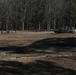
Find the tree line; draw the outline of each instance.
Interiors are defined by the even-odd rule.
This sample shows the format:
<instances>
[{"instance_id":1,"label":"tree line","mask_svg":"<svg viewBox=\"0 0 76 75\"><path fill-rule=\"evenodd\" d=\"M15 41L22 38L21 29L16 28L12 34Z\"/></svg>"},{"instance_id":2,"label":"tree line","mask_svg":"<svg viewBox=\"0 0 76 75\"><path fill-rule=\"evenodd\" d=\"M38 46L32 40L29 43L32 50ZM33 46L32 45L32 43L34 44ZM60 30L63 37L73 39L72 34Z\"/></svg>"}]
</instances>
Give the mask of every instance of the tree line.
<instances>
[{"instance_id":1,"label":"tree line","mask_svg":"<svg viewBox=\"0 0 76 75\"><path fill-rule=\"evenodd\" d=\"M59 27L66 27L64 26L75 27L76 29L76 0L0 0L0 30L48 30L55 29Z\"/></svg>"}]
</instances>

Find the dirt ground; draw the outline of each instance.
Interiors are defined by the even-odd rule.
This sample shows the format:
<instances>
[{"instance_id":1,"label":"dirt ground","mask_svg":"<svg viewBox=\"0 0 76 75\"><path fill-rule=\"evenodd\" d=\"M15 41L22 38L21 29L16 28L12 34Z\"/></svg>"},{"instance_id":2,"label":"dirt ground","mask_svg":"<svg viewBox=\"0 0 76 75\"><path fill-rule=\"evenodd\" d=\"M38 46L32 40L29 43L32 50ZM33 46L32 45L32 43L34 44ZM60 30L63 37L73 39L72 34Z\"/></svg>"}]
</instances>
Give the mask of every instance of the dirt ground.
<instances>
[{"instance_id":1,"label":"dirt ground","mask_svg":"<svg viewBox=\"0 0 76 75\"><path fill-rule=\"evenodd\" d=\"M42 33L35 34L31 34L25 31L26 32L21 32L17 31L17 33L12 32L14 33L4 34L0 34L0 75L76 75L76 33L73 34L69 33L63 33L59 34L51 33L42 34Z\"/></svg>"}]
</instances>

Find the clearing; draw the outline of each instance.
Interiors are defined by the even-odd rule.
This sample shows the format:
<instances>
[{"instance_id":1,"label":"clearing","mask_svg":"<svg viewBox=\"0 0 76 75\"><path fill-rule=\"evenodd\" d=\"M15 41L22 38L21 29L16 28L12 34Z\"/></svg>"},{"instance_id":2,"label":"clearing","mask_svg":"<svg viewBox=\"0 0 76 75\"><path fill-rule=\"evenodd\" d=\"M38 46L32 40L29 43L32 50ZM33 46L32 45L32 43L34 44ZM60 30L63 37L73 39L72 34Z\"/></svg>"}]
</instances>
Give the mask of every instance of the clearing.
<instances>
[{"instance_id":1,"label":"clearing","mask_svg":"<svg viewBox=\"0 0 76 75\"><path fill-rule=\"evenodd\" d=\"M29 32L25 31L23 32L17 31L17 33L1 34L0 35L0 75L76 75L76 33L72 34L68 33L56 34L52 32L37 32L37 35L36 32Z\"/></svg>"}]
</instances>

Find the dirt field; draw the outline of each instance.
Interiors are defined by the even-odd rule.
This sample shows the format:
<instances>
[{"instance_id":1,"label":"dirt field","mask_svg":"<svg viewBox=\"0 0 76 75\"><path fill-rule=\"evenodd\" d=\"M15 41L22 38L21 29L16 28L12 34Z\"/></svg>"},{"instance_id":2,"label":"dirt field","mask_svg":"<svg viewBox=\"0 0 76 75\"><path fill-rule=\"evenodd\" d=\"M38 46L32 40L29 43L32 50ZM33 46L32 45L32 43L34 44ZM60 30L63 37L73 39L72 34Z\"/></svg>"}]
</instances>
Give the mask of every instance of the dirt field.
<instances>
[{"instance_id":1,"label":"dirt field","mask_svg":"<svg viewBox=\"0 0 76 75\"><path fill-rule=\"evenodd\" d=\"M20 32L18 31L17 33L1 34L0 35L0 75L76 75L76 33L73 34L67 33L60 34L50 33L51 32L47 33L48 32L43 33L44 32L40 33L40 32L36 34L36 31L35 33L25 32Z\"/></svg>"}]
</instances>

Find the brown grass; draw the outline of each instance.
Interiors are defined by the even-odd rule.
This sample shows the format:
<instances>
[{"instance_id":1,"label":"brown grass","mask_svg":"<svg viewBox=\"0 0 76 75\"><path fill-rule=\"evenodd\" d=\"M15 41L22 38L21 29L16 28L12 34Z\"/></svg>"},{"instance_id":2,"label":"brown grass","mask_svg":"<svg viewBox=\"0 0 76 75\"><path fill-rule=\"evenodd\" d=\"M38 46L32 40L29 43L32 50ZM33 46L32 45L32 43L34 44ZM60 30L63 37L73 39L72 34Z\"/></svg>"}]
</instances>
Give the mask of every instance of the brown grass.
<instances>
[{"instance_id":1,"label":"brown grass","mask_svg":"<svg viewBox=\"0 0 76 75\"><path fill-rule=\"evenodd\" d=\"M50 38L76 38L76 33L73 34L69 33L57 34L53 33L49 34L37 34L39 35L35 34L30 34L32 35L26 34L22 34L19 32L15 33L3 34L0 35L0 48L5 47L13 46L22 47L26 47L36 41L45 39ZM76 56L72 57L71 56L65 57L61 56L63 57L53 57L53 59L50 55L49 58L47 53L47 56L38 58L35 57L36 56L36 52L35 54L9 54L9 52L7 51L3 52L5 51L1 51L0 54L0 59L2 60L3 57L5 59L3 60L15 61L19 61L17 62L24 63L25 64L30 62L33 63L38 60L43 61L48 61L54 63L55 63L59 66L63 67L64 68L73 69L71 70L76 70L76 59L75 58ZM65 54L63 55L68 54L70 54L68 53L76 55L73 53L76 53L75 49L74 52L69 51L67 52L59 52L59 54ZM46 50L48 49L52 51L53 51L53 47L52 49L48 48ZM36 58L31 58L32 55L34 57ZM6 54L1 54L4 52ZM58 53L54 53L57 55L58 55ZM26 56L30 55L29 56L29 57ZM70 75L72 74L67 74ZM38 50L37 48L36 50ZM45 50L44 48L43 50Z\"/></svg>"}]
</instances>

